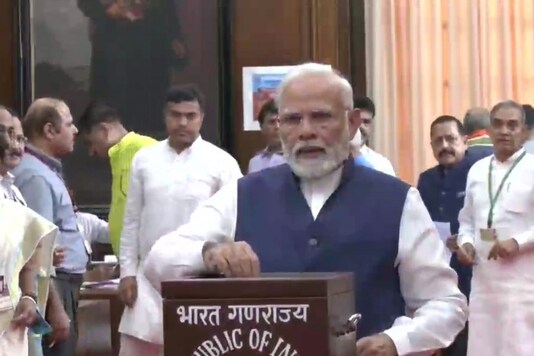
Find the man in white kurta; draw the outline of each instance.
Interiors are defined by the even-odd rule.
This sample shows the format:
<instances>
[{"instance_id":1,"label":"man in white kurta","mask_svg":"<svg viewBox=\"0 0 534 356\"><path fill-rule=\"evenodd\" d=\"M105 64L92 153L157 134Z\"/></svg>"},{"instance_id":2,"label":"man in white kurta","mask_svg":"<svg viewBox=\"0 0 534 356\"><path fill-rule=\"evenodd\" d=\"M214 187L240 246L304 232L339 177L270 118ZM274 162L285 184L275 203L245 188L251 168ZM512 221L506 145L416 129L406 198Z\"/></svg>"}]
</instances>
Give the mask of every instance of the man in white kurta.
<instances>
[{"instance_id":1,"label":"man in white kurta","mask_svg":"<svg viewBox=\"0 0 534 356\"><path fill-rule=\"evenodd\" d=\"M391 320L391 328L380 333L361 338L357 343L358 355L429 355L431 350L446 347L464 326L466 317L466 298L458 291L456 275L445 260L445 251L427 211L417 191L409 187L403 206L398 231L398 253L390 268L398 270L402 295L408 310L416 312ZM357 127L358 111L352 109L352 90L349 83L333 71L331 67L318 64L305 64L298 68L285 79L279 90L281 121L281 136L285 155L309 209L310 214L315 221L323 209L328 209L327 200L331 203L343 179L342 166L349 156L349 128ZM222 272L228 276L246 277L257 276L264 263L279 263L271 252L271 261L259 261L251 247L244 241L235 242L238 222L238 182L233 182L222 189L193 213L190 222L158 240L145 262L145 274L156 288L163 281L214 270ZM256 173L256 177L268 175L279 168ZM279 209L298 215L295 210L284 206ZM289 238L299 232L284 228ZM270 217L258 213L256 219L264 221ZM336 226L328 226L332 233L336 235ZM286 192L282 187L278 192ZM392 178L385 177L390 183ZM360 231L365 236L367 231Z\"/></svg>"},{"instance_id":2,"label":"man in white kurta","mask_svg":"<svg viewBox=\"0 0 534 356\"><path fill-rule=\"evenodd\" d=\"M169 138L150 147L145 148L138 152L132 162L130 181L123 229L120 242L121 296L126 305L119 329L122 334L121 341L121 355L128 356L158 355L162 351L163 337L162 304L161 296L146 280L140 269L146 256L157 239L188 222L191 214L199 204L210 197L226 184L242 176L236 160L223 150L202 139L199 134L202 122L204 103L202 95L195 88L171 89L168 96L165 112L165 121Z\"/></svg>"},{"instance_id":3,"label":"man in white kurta","mask_svg":"<svg viewBox=\"0 0 534 356\"><path fill-rule=\"evenodd\" d=\"M468 175L465 202L459 216L460 226L459 230L460 260L467 264L474 264L470 301L468 356L530 356L534 354L534 261L534 157L522 148L522 134L524 127L524 112L520 105L513 102L502 102L491 111L491 126L489 131L495 150L495 155L483 159L474 164Z\"/></svg>"}]
</instances>

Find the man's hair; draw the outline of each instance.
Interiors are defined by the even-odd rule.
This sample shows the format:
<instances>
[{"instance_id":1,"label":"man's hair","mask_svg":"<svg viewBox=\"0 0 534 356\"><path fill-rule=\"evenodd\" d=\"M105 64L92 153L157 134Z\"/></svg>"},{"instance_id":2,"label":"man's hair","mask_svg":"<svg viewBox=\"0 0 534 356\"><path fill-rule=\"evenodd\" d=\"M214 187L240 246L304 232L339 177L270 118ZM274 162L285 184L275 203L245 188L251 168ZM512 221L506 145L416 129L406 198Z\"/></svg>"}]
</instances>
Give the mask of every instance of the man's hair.
<instances>
[{"instance_id":1,"label":"man's hair","mask_svg":"<svg viewBox=\"0 0 534 356\"><path fill-rule=\"evenodd\" d=\"M1 107L4 109L13 117L15 118L19 118L20 120L20 114L14 109L10 107Z\"/></svg>"},{"instance_id":2,"label":"man's hair","mask_svg":"<svg viewBox=\"0 0 534 356\"><path fill-rule=\"evenodd\" d=\"M257 118L260 125L261 126L263 126L263 124L267 115L277 115L278 113L278 109L273 98L262 105Z\"/></svg>"},{"instance_id":3,"label":"man's hair","mask_svg":"<svg viewBox=\"0 0 534 356\"><path fill-rule=\"evenodd\" d=\"M441 124L448 123L452 123L456 124L458 131L460 135L465 136L466 134L464 126L456 117L448 115L443 115L438 117L431 123L430 130L431 134L433 129L436 125Z\"/></svg>"},{"instance_id":4,"label":"man's hair","mask_svg":"<svg viewBox=\"0 0 534 356\"><path fill-rule=\"evenodd\" d=\"M534 107L533 107L529 104L525 104L527 105L522 105L525 115L525 123L528 129L534 129Z\"/></svg>"},{"instance_id":5,"label":"man's hair","mask_svg":"<svg viewBox=\"0 0 534 356\"><path fill-rule=\"evenodd\" d=\"M80 118L77 124L77 127L81 135L82 134L89 134L93 128L102 123L120 123L121 121L118 111L104 103L100 101L95 101L90 103Z\"/></svg>"},{"instance_id":6,"label":"man's hair","mask_svg":"<svg viewBox=\"0 0 534 356\"><path fill-rule=\"evenodd\" d=\"M43 134L43 130L46 124L51 123L54 128L59 131L61 129L62 119L58 109L62 105L66 105L64 102L58 99L48 98L42 98L37 100L31 105L22 122L23 130L25 134L30 140L35 137L39 136Z\"/></svg>"},{"instance_id":7,"label":"man's hair","mask_svg":"<svg viewBox=\"0 0 534 356\"><path fill-rule=\"evenodd\" d=\"M333 68L329 65L318 63L305 63L296 66L286 75L276 90L276 104L279 108L281 98L287 87L296 80L309 76L331 76L340 86L343 104L348 109L353 109L353 92L352 87L347 79L338 71Z\"/></svg>"},{"instance_id":8,"label":"man's hair","mask_svg":"<svg viewBox=\"0 0 534 356\"><path fill-rule=\"evenodd\" d=\"M512 100L508 100L497 103L491 110L490 113L490 117L493 118L496 112L502 109L506 109L511 108L516 110L520 113L520 117L523 123L525 123L525 112L521 104L518 103Z\"/></svg>"},{"instance_id":9,"label":"man's hair","mask_svg":"<svg viewBox=\"0 0 534 356\"><path fill-rule=\"evenodd\" d=\"M168 92L166 96L166 103L171 103L178 104L184 102L190 102L197 101L201 110L205 112L205 96L196 85L186 85L182 86L171 87Z\"/></svg>"},{"instance_id":10,"label":"man's hair","mask_svg":"<svg viewBox=\"0 0 534 356\"><path fill-rule=\"evenodd\" d=\"M464 117L463 122L464 127L467 135L470 135L479 130L485 130L489 128L491 123L490 116L490 112L485 108L472 108L467 111Z\"/></svg>"},{"instance_id":11,"label":"man's hair","mask_svg":"<svg viewBox=\"0 0 534 356\"><path fill-rule=\"evenodd\" d=\"M354 108L357 109L371 113L372 117L376 116L375 115L375 105L373 101L369 97L363 96L362 97L358 97L354 98Z\"/></svg>"}]
</instances>

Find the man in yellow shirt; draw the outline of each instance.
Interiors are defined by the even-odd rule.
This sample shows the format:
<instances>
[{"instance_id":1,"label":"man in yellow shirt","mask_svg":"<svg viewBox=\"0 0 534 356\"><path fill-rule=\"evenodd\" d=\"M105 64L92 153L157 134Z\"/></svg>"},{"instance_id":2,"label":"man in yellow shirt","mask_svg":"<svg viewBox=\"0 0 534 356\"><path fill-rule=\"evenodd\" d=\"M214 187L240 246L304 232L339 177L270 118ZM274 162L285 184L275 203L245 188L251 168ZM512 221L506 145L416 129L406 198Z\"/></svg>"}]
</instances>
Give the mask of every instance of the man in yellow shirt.
<instances>
[{"instance_id":1,"label":"man in yellow shirt","mask_svg":"<svg viewBox=\"0 0 534 356\"><path fill-rule=\"evenodd\" d=\"M78 126L79 132L91 156L109 157L112 175L112 193L109 217L109 233L114 253L118 256L124 214L132 159L141 148L149 146L157 142L155 139L132 132L128 132L122 123L117 111L101 102L93 102L85 111L79 121Z\"/></svg>"}]
</instances>

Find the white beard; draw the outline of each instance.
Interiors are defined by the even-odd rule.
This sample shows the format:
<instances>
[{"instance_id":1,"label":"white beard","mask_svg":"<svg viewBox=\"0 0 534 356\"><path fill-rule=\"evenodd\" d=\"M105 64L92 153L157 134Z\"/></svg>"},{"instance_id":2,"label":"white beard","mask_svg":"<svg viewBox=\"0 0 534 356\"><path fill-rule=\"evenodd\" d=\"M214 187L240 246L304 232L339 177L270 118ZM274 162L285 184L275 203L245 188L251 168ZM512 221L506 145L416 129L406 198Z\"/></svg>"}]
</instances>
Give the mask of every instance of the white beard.
<instances>
[{"instance_id":1,"label":"white beard","mask_svg":"<svg viewBox=\"0 0 534 356\"><path fill-rule=\"evenodd\" d=\"M308 179L312 180L321 178L329 174L338 168L339 168L343 161L349 157L350 149L348 138L348 133L347 131L333 147L325 147L326 153L324 156L313 159L299 159L296 155L296 151L306 145L295 145L296 148L289 148L282 140L282 149L286 160L295 175L303 179Z\"/></svg>"}]
</instances>

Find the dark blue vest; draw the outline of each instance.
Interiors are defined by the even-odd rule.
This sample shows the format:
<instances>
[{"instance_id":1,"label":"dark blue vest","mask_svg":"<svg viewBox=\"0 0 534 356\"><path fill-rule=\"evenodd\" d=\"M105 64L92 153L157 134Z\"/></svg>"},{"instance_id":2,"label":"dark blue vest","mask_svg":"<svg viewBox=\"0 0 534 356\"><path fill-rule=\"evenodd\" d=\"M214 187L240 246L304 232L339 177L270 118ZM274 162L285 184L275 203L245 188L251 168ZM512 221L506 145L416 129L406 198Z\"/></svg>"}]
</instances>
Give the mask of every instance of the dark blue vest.
<instances>
[{"instance_id":1,"label":"dark blue vest","mask_svg":"<svg viewBox=\"0 0 534 356\"><path fill-rule=\"evenodd\" d=\"M362 314L362 319L358 327L358 338L381 332L390 327L396 318L405 314L405 303L401 294L398 271L394 264L398 251L400 220L409 186L393 177L363 166L356 166L352 159L345 162L340 185L327 201L315 220L299 186L298 180L287 165L267 169L240 179L238 185L238 207L236 239L248 242L259 257L262 272L353 272L355 279L356 311Z\"/></svg>"},{"instance_id":2,"label":"dark blue vest","mask_svg":"<svg viewBox=\"0 0 534 356\"><path fill-rule=\"evenodd\" d=\"M453 167L445 171L442 166L436 166L422 173L419 178L418 189L433 221L442 222L449 222L451 225L451 234L457 234L459 228L458 215L464 204L465 193L467 176L470 169L475 162L493 153L492 147L481 147L477 148L469 148L463 160ZM470 292L470 287L472 272L471 268L460 264L455 253L453 255L450 262L451 267L458 273L458 282L460 290L468 297Z\"/></svg>"}]
</instances>

